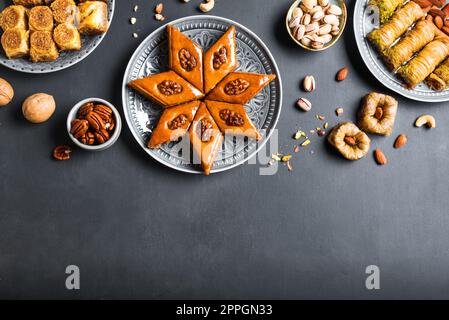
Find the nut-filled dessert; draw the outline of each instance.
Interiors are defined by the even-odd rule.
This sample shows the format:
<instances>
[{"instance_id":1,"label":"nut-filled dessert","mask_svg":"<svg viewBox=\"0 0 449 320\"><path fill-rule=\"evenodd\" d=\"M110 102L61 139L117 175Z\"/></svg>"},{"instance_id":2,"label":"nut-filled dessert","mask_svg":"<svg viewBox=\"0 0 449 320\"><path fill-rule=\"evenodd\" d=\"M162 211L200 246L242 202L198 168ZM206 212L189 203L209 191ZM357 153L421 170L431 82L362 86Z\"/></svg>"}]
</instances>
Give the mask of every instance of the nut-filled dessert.
<instances>
[{"instance_id":1,"label":"nut-filled dessert","mask_svg":"<svg viewBox=\"0 0 449 320\"><path fill-rule=\"evenodd\" d=\"M238 65L237 57L236 30L232 25L205 53L200 46L188 37L184 35L174 26L168 25L169 66L171 70L131 81L128 85L140 94L162 106L164 111L147 144L148 148L159 148L162 144L177 140L183 137L189 137L194 153L194 159L199 159L205 174L209 176L224 139L224 135L241 136L257 140L261 140L262 136L246 112L244 105L275 79L277 75L240 72L234 72Z\"/></svg>"},{"instance_id":2,"label":"nut-filled dessert","mask_svg":"<svg viewBox=\"0 0 449 320\"><path fill-rule=\"evenodd\" d=\"M49 62L57 60L61 52L68 51L77 51L81 49L81 36L90 36L105 33L108 29L108 13L107 0L92 1L80 0L76 2L72 0L13 0L13 4L5 8L0 14L0 26L3 30L1 42L4 51L8 59L13 59L29 57L32 62Z\"/></svg>"}]
</instances>

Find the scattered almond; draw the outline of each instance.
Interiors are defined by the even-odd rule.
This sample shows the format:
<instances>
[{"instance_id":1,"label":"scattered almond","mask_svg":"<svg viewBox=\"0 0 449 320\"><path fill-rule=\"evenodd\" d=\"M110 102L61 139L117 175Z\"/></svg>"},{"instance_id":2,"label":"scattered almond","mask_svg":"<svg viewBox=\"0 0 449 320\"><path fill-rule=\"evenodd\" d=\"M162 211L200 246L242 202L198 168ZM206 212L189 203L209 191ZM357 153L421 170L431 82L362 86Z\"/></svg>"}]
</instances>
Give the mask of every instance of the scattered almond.
<instances>
[{"instance_id":1,"label":"scattered almond","mask_svg":"<svg viewBox=\"0 0 449 320\"><path fill-rule=\"evenodd\" d=\"M341 69L337 72L336 76L336 80L338 81L342 81L345 80L348 75L348 71L349 71L347 67L345 67Z\"/></svg>"},{"instance_id":2,"label":"scattered almond","mask_svg":"<svg viewBox=\"0 0 449 320\"><path fill-rule=\"evenodd\" d=\"M404 146L407 142L407 136L404 134L400 134L396 139L394 143L394 148L398 149Z\"/></svg>"},{"instance_id":3,"label":"scattered almond","mask_svg":"<svg viewBox=\"0 0 449 320\"><path fill-rule=\"evenodd\" d=\"M157 4L154 10L155 13L157 14L161 14L163 10L164 6L163 3L158 3L160 4Z\"/></svg>"},{"instance_id":4,"label":"scattered almond","mask_svg":"<svg viewBox=\"0 0 449 320\"><path fill-rule=\"evenodd\" d=\"M383 165L387 164L387 159L383 152L379 149L376 149L374 152L374 156L375 160L379 165Z\"/></svg>"},{"instance_id":5,"label":"scattered almond","mask_svg":"<svg viewBox=\"0 0 449 320\"><path fill-rule=\"evenodd\" d=\"M346 144L348 144L350 146L354 146L356 145L356 141L354 137L350 136L345 136L344 140Z\"/></svg>"}]
</instances>

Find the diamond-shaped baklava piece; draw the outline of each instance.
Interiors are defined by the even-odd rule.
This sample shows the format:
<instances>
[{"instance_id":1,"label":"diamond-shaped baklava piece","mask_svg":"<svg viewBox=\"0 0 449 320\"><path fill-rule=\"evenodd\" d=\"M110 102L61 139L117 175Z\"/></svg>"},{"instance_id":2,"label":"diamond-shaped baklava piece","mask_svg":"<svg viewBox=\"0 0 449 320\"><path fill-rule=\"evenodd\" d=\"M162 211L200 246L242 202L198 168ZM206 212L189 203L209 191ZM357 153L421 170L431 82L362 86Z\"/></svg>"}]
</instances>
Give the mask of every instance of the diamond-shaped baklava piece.
<instances>
[{"instance_id":1,"label":"diamond-shaped baklava piece","mask_svg":"<svg viewBox=\"0 0 449 320\"><path fill-rule=\"evenodd\" d=\"M221 131L226 135L245 136L253 139L260 140L262 137L258 130L246 113L244 106L239 104L231 104L222 102L205 100L208 109Z\"/></svg>"},{"instance_id":2,"label":"diamond-shaped baklava piece","mask_svg":"<svg viewBox=\"0 0 449 320\"><path fill-rule=\"evenodd\" d=\"M204 91L203 74L203 51L201 47L186 36L181 33L177 28L169 24L167 27L169 47L169 65L170 69L176 72L201 91Z\"/></svg>"},{"instance_id":3,"label":"diamond-shaped baklava piece","mask_svg":"<svg viewBox=\"0 0 449 320\"><path fill-rule=\"evenodd\" d=\"M274 75L269 75L252 73L234 72L227 76L211 91L207 97L208 100L220 101L225 102L239 104L245 104L250 100L261 90L277 77Z\"/></svg>"},{"instance_id":4,"label":"diamond-shaped baklava piece","mask_svg":"<svg viewBox=\"0 0 449 320\"><path fill-rule=\"evenodd\" d=\"M201 162L205 175L209 175L215 160L223 142L223 137L217 125L208 110L205 104L201 102L201 105L197 112L189 131L190 142L193 147L194 153L194 163L198 158Z\"/></svg>"},{"instance_id":5,"label":"diamond-shaped baklava piece","mask_svg":"<svg viewBox=\"0 0 449 320\"><path fill-rule=\"evenodd\" d=\"M148 148L157 148L161 145L172 141L176 141L183 136L188 130L200 105L200 101L194 101L185 104L165 109L156 127L153 131L151 138L148 142Z\"/></svg>"},{"instance_id":6,"label":"diamond-shaped baklava piece","mask_svg":"<svg viewBox=\"0 0 449 320\"><path fill-rule=\"evenodd\" d=\"M166 107L177 105L191 101L201 99L204 95L195 87L173 71L168 71L132 81L128 85L146 97Z\"/></svg>"},{"instance_id":7,"label":"diamond-shaped baklava piece","mask_svg":"<svg viewBox=\"0 0 449 320\"><path fill-rule=\"evenodd\" d=\"M223 36L205 53L204 60L204 68L205 86L204 91L206 94L214 88L224 77L235 69L238 64L236 52L236 30L234 26L231 26Z\"/></svg>"}]
</instances>

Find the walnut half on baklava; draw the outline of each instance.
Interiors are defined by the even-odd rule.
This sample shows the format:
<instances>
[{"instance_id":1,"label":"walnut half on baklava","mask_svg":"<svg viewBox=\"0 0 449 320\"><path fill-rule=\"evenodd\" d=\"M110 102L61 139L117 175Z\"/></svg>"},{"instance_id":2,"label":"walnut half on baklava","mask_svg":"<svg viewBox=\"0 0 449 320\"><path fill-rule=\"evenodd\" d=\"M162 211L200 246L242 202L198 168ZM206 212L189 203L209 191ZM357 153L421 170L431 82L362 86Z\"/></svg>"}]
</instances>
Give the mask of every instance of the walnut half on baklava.
<instances>
[{"instance_id":1,"label":"walnut half on baklava","mask_svg":"<svg viewBox=\"0 0 449 320\"><path fill-rule=\"evenodd\" d=\"M106 3L101 1L87 1L79 4L78 8L80 12L80 23L78 28L80 33L83 35L92 35L101 34L107 32L108 28L108 8Z\"/></svg>"}]
</instances>

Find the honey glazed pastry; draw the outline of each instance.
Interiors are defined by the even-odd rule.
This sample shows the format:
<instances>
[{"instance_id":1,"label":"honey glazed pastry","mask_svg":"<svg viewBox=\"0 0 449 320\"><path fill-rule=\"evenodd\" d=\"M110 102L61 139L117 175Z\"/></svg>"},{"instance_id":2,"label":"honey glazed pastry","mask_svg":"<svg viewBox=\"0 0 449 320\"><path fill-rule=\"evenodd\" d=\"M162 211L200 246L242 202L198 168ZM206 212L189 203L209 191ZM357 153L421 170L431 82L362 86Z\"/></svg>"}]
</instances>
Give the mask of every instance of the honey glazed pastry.
<instances>
[{"instance_id":1,"label":"honey glazed pastry","mask_svg":"<svg viewBox=\"0 0 449 320\"><path fill-rule=\"evenodd\" d=\"M51 3L51 8L55 22L59 24L66 23L70 23L74 24L79 22L79 12L77 6L73 0L56 0Z\"/></svg>"},{"instance_id":2,"label":"honey glazed pastry","mask_svg":"<svg viewBox=\"0 0 449 320\"><path fill-rule=\"evenodd\" d=\"M79 3L78 8L80 13L80 17L79 32L83 35L94 35L103 33L107 32L108 28L108 11L107 4L102 1L86 1Z\"/></svg>"},{"instance_id":3,"label":"honey glazed pastry","mask_svg":"<svg viewBox=\"0 0 449 320\"><path fill-rule=\"evenodd\" d=\"M56 60L59 57L59 53L57 49L56 45L52 37L52 33L47 31L35 31L31 33L30 40L30 57L33 62L47 62Z\"/></svg>"},{"instance_id":4,"label":"honey glazed pastry","mask_svg":"<svg viewBox=\"0 0 449 320\"><path fill-rule=\"evenodd\" d=\"M29 12L29 27L30 31L53 31L54 25L53 15L51 9L46 6L37 6L32 8Z\"/></svg>"},{"instance_id":5,"label":"honey glazed pastry","mask_svg":"<svg viewBox=\"0 0 449 320\"><path fill-rule=\"evenodd\" d=\"M17 5L20 5L28 7L31 6L42 5L46 3L50 2L52 1L36 0L13 0L13 3Z\"/></svg>"},{"instance_id":6,"label":"honey glazed pastry","mask_svg":"<svg viewBox=\"0 0 449 320\"><path fill-rule=\"evenodd\" d=\"M0 14L0 24L1 28L5 31L14 28L27 29L26 16L26 8L22 6L18 5L12 5L5 8Z\"/></svg>"},{"instance_id":7,"label":"honey glazed pastry","mask_svg":"<svg viewBox=\"0 0 449 320\"><path fill-rule=\"evenodd\" d=\"M81 49L81 42L80 35L76 27L72 24L68 23L60 24L54 29L53 36L54 40L58 47L60 51L76 51Z\"/></svg>"},{"instance_id":8,"label":"honey glazed pastry","mask_svg":"<svg viewBox=\"0 0 449 320\"><path fill-rule=\"evenodd\" d=\"M21 58L29 55L29 47L28 43L29 35L29 31L19 28L12 28L14 29L9 29L4 32L1 38L1 43L6 55L10 59Z\"/></svg>"}]
</instances>

